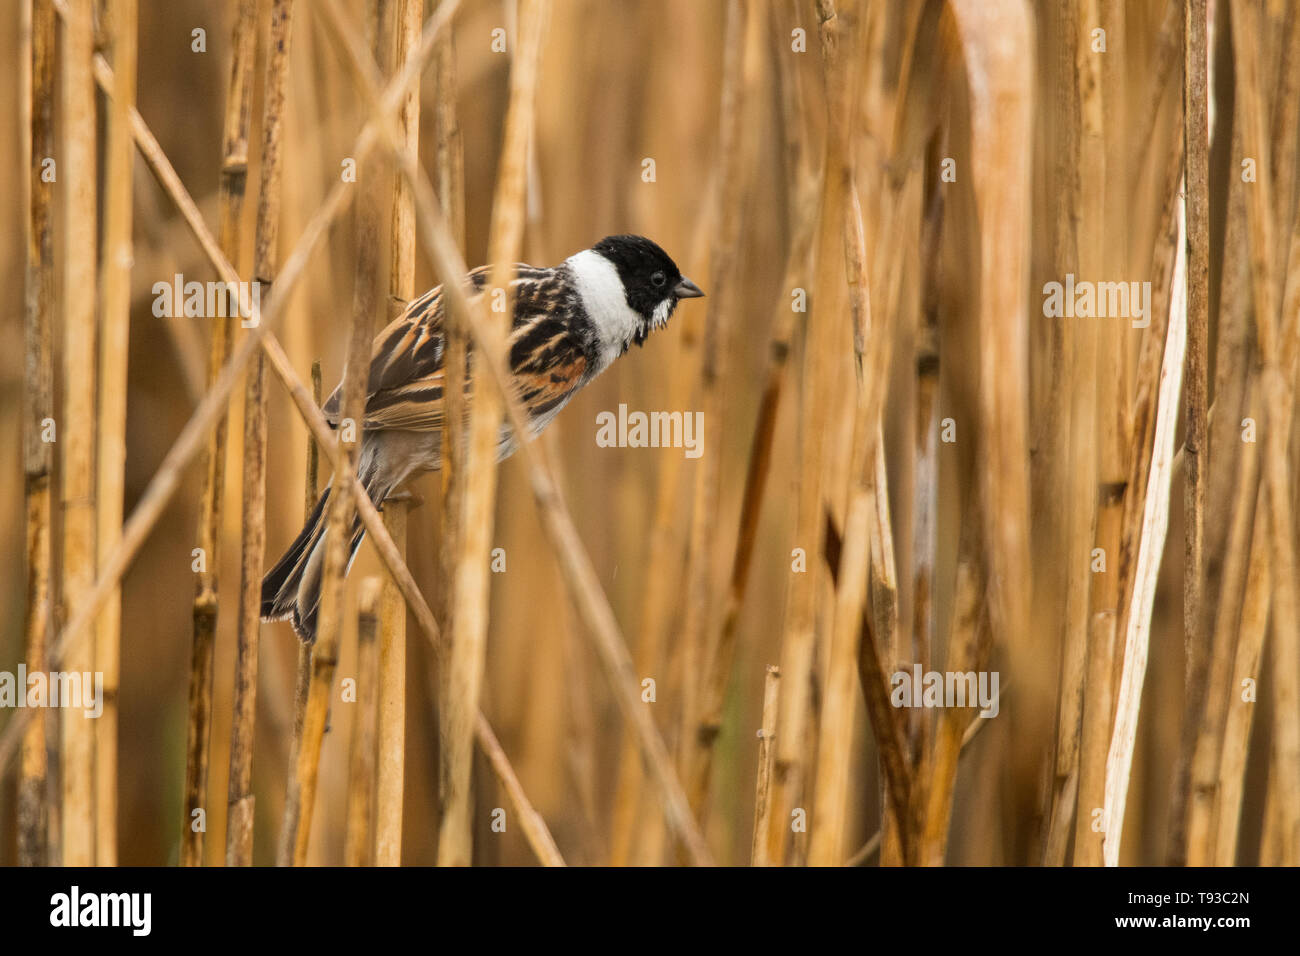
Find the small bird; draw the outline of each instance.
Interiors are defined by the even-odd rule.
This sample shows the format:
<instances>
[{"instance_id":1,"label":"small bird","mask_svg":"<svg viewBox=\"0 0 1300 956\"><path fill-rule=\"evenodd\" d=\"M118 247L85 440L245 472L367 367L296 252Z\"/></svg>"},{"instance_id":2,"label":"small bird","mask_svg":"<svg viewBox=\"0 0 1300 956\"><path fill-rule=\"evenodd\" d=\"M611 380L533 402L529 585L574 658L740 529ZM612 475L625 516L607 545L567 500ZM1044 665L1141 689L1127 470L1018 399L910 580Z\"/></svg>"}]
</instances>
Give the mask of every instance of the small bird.
<instances>
[{"instance_id":1,"label":"small bird","mask_svg":"<svg viewBox=\"0 0 1300 956\"><path fill-rule=\"evenodd\" d=\"M533 436L541 432L576 394L634 344L642 345L651 331L664 327L680 300L705 295L655 242L638 235L610 235L551 269L518 264L511 285L514 298L513 322L507 345L513 390L524 409ZM444 376L444 302L441 285L419 297L373 340L358 477L377 507L411 477L440 467ZM261 618L269 621L289 619L297 635L307 644L315 640L325 548L327 485L298 537L262 581ZM497 446L497 460L510 456L519 444L508 423L504 423ZM490 277L490 265L471 271L466 280L468 294L481 294ZM339 427L341 384L321 409L332 427ZM358 517L353 520L349 568L365 533ZM472 395L474 370L469 368L465 388L467 399Z\"/></svg>"}]
</instances>

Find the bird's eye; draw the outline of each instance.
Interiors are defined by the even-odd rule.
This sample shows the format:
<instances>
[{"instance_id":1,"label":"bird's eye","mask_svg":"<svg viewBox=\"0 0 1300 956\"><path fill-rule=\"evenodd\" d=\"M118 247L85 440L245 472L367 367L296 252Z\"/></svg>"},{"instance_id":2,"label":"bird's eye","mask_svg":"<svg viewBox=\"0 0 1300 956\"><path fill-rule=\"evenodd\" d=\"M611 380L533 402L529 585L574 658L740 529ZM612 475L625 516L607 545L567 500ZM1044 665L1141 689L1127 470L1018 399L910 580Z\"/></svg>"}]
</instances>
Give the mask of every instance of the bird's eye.
<instances>
[{"instance_id":1,"label":"bird's eye","mask_svg":"<svg viewBox=\"0 0 1300 956\"><path fill-rule=\"evenodd\" d=\"M667 279L665 273L662 271L657 271L651 275L651 282L654 287L659 288L663 287L666 283Z\"/></svg>"}]
</instances>

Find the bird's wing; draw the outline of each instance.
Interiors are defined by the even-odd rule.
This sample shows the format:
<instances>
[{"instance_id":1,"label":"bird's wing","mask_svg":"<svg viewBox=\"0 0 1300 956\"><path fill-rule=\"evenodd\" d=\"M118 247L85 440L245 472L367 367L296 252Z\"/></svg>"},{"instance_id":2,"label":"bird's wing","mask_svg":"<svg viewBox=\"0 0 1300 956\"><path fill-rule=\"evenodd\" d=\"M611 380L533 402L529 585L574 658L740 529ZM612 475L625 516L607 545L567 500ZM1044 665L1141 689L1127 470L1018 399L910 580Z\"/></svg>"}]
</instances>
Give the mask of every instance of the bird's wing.
<instances>
[{"instance_id":1,"label":"bird's wing","mask_svg":"<svg viewBox=\"0 0 1300 956\"><path fill-rule=\"evenodd\" d=\"M374 339L367 391L364 428L439 431L444 423L444 327L445 305L441 286L418 298ZM511 288L515 297L514 324L509 343L517 393L535 417L557 408L581 385L587 362L579 341L570 333L567 324L554 317L565 285L553 270L537 269L520 264ZM490 266L473 270L467 277L467 291L477 296L487 283ZM333 392L322 408L329 422L337 425L342 386ZM466 381L467 398L472 394L472 382Z\"/></svg>"}]
</instances>

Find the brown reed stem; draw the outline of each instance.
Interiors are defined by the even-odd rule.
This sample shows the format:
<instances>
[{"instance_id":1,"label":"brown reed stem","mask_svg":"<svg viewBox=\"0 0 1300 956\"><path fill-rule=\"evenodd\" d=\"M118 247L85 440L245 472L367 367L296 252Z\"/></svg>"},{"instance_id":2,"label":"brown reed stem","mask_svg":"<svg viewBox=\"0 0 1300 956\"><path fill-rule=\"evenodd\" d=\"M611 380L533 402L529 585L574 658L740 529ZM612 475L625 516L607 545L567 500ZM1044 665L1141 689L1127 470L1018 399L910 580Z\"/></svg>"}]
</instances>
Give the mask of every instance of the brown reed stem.
<instances>
[{"instance_id":1,"label":"brown reed stem","mask_svg":"<svg viewBox=\"0 0 1300 956\"><path fill-rule=\"evenodd\" d=\"M1231 5L1234 58L1245 148L1257 158L1258 180L1247 194L1256 330L1262 367L1260 383L1265 413L1263 467L1262 477L1266 488L1273 567L1273 654L1277 673L1273 763L1269 772L1284 780L1300 778L1300 631L1295 528L1291 507L1288 445L1294 409L1295 374L1300 344L1300 293L1283 296L1283 327L1279 328L1273 260L1275 235L1270 187L1272 171L1265 119L1268 112L1261 76L1258 38L1262 36L1253 5L1236 0ZM1292 866L1300 857L1300 790L1278 788L1276 837L1277 861ZM1296 261L1298 243L1293 240L1288 265ZM1262 850L1271 852L1267 839Z\"/></svg>"},{"instance_id":2,"label":"brown reed stem","mask_svg":"<svg viewBox=\"0 0 1300 956\"><path fill-rule=\"evenodd\" d=\"M191 650L181 854L182 866L202 866L204 856L206 827L197 826L199 817L207 818L207 788L211 740L213 663L218 609L218 586L223 490L225 485L227 421L224 414L218 421L204 453L200 516L197 536L204 563L197 577L193 611L193 636ZM248 173L248 144L256 34L256 5L254 0L240 0L232 36L232 53L224 121L221 174L219 190L220 249L230 262L238 264L242 244L240 227ZM229 357L233 340L232 319L215 317L210 320L211 327L207 371L207 387L212 388Z\"/></svg>"},{"instance_id":3,"label":"brown reed stem","mask_svg":"<svg viewBox=\"0 0 1300 956\"><path fill-rule=\"evenodd\" d=\"M324 732L329 719L333 679L342 641L345 611L345 579L350 552L354 511L352 479L357 470L363 438L371 348L377 314L386 313L384 293L388 285L382 275L379 207L384 194L383 179L373 172L360 180L356 219L356 257L352 320L347 347L341 391L338 448L328 507L320 608L307 708L303 725L303 742L287 793L280 847L280 865L306 865ZM368 27L374 47L382 53L385 44L379 11L371 6Z\"/></svg>"},{"instance_id":4,"label":"brown reed stem","mask_svg":"<svg viewBox=\"0 0 1300 956\"><path fill-rule=\"evenodd\" d=\"M485 717L481 712L477 715L476 730L478 742L513 805L525 838L539 861L546 867L562 867L566 864L541 815L529 801L512 767Z\"/></svg>"},{"instance_id":5,"label":"brown reed stem","mask_svg":"<svg viewBox=\"0 0 1300 956\"><path fill-rule=\"evenodd\" d=\"M474 401L469 409L466 495L462 498L454 597L456 630L447 677L441 780L444 800L440 825L438 863L445 866L468 866L472 859L471 802L472 741L486 658L489 556L493 531L499 437L504 401L495 387L482 387L486 377L480 368ZM526 0L521 5L500 163L489 237L490 288L505 290L505 311L495 315L490 309L491 295L481 298L478 325L494 344L506 340L513 311L512 282L522 246L528 148L532 131L541 39L548 7L544 0Z\"/></svg>"},{"instance_id":6,"label":"brown reed stem","mask_svg":"<svg viewBox=\"0 0 1300 956\"><path fill-rule=\"evenodd\" d=\"M734 652L734 627L726 644L712 630L716 527L720 509L724 424L724 395L732 318L739 302L740 259L737 253L745 212L747 156L745 116L755 92L757 61L762 54L764 18L740 0L730 0L726 7L723 43L723 70L720 110L719 156L722 190L710 252L710 287L696 400L703 416L705 455L695 464L687 558L684 571L685 609L680 640L688 679L683 689L681 766L693 811L703 817L714 745L721 728L722 710Z\"/></svg>"},{"instance_id":7,"label":"brown reed stem","mask_svg":"<svg viewBox=\"0 0 1300 956\"><path fill-rule=\"evenodd\" d=\"M312 669L313 646L298 640L297 647L293 705L293 719L286 777L291 779L296 771L300 754L308 704ZM304 486L304 522L308 520L314 508L318 495L319 452L321 446L310 433L307 440L306 467ZM320 408L322 395L320 362L316 359L311 366L312 397L315 407Z\"/></svg>"},{"instance_id":8,"label":"brown reed stem","mask_svg":"<svg viewBox=\"0 0 1300 956\"><path fill-rule=\"evenodd\" d=\"M358 600L357 663L355 698L357 712L353 719L351 732L344 859L347 866L368 866L374 864L374 817L376 786L376 727L379 696L377 636L382 585L381 579L372 576L361 583Z\"/></svg>"},{"instance_id":9,"label":"brown reed stem","mask_svg":"<svg viewBox=\"0 0 1300 956\"><path fill-rule=\"evenodd\" d=\"M931 764L932 778L929 782L918 861L924 866L938 866L944 863L959 758L972 720L978 724L983 718L967 709L954 708L945 710L939 715L935 738L935 750ZM979 568L973 558L973 540L958 562L948 647L947 668L954 672L978 671L987 665L989 646L987 620L979 603L979 596L983 589Z\"/></svg>"},{"instance_id":10,"label":"brown reed stem","mask_svg":"<svg viewBox=\"0 0 1300 956\"><path fill-rule=\"evenodd\" d=\"M1177 240L1164 354L1162 364L1150 471L1146 482L1141 538L1137 554L1131 609L1125 613L1122 678L1118 688L1113 729L1107 754L1103 814L1103 858L1106 866L1118 866L1126 801L1147 660L1152 609L1168 523L1176 421L1187 339L1186 262L1186 226L1180 205L1177 223Z\"/></svg>"},{"instance_id":11,"label":"brown reed stem","mask_svg":"<svg viewBox=\"0 0 1300 956\"><path fill-rule=\"evenodd\" d=\"M137 8L135 0L113 0L105 9L115 75L115 88L108 121L105 176L104 224L100 286L101 319L100 326L98 459L96 477L97 530L96 543L98 561L104 561L112 551L122 525L125 478L127 369L129 351L130 275L132 256L132 173L135 155L128 113L135 100ZM103 708L95 727L95 806L96 862L103 867L117 865L117 740L121 645L121 589L111 594L98 622L95 651L96 668L103 674Z\"/></svg>"},{"instance_id":12,"label":"brown reed stem","mask_svg":"<svg viewBox=\"0 0 1300 956\"><path fill-rule=\"evenodd\" d=\"M51 487L55 445L42 436L54 413L53 376L54 237L51 187L41 179L45 159L55 153L54 121L56 33L55 15L51 5L33 0L23 7L31 32L31 50L25 51L22 72L25 158L28 162L26 236L23 445L26 507L26 598L24 614L25 662L32 673L47 670L52 604L51 586L52 514ZM18 864L25 866L46 865L48 813L45 795L47 775L46 721L45 708L28 708L36 713L22 739L22 755L18 778L17 803Z\"/></svg>"},{"instance_id":13,"label":"brown reed stem","mask_svg":"<svg viewBox=\"0 0 1300 956\"><path fill-rule=\"evenodd\" d=\"M95 577L96 555L95 460L97 427L96 298L85 291L96 289L97 164L95 91L92 72L93 36L91 0L69 0L62 47L60 84L63 139L58 165L63 199L63 277L64 343L62 420L58 422L62 480L63 558L61 599L65 606L78 610L87 604ZM93 722L78 708L61 709L62 755L62 865L93 866L96 849L94 805L95 735ZM56 645L49 659L54 669L92 675L96 669L94 643L90 642L65 650Z\"/></svg>"},{"instance_id":14,"label":"brown reed stem","mask_svg":"<svg viewBox=\"0 0 1300 956\"><path fill-rule=\"evenodd\" d=\"M1232 681L1241 652L1238 632L1250 587L1250 573L1271 577L1271 564L1261 564L1258 555L1270 552L1262 541L1267 532L1264 515L1255 505L1260 496L1258 443L1242 443L1237 472L1239 481L1235 493L1222 576L1224 584L1216 610L1210 676L1201 724L1192 758L1184 848L1172 847L1170 852L1181 854L1189 865L1210 865L1216 860L1218 839L1224 832L1216 822L1221 798L1221 762L1234 760L1222 751L1235 685ZM1231 841L1236 844L1236 813L1234 809ZM1243 768L1248 740L1240 741ZM1261 536L1254 538L1252 529Z\"/></svg>"},{"instance_id":15,"label":"brown reed stem","mask_svg":"<svg viewBox=\"0 0 1300 956\"><path fill-rule=\"evenodd\" d=\"M441 491L442 499L440 530L439 565L443 582L455 581L460 521L466 486L465 464L467 412L466 379L468 363L468 335L458 322L444 322L444 427L442 443ZM449 227L455 247L463 252L465 246L463 153L457 114L456 51L450 33L439 42L434 65L438 94L434 110L437 203ZM435 684L440 747L451 703L447 690L447 672L439 668ZM439 611L448 640L455 640L454 588L442 587L439 593Z\"/></svg>"},{"instance_id":16,"label":"brown reed stem","mask_svg":"<svg viewBox=\"0 0 1300 956\"><path fill-rule=\"evenodd\" d=\"M776 732L780 673L779 667L770 664L766 669L763 698L762 723L758 733L759 741L758 767L756 781L755 815L751 848L751 865L757 867L774 865L768 854L768 835L771 825L771 788L775 757L774 737Z\"/></svg>"},{"instance_id":17,"label":"brown reed stem","mask_svg":"<svg viewBox=\"0 0 1300 956\"><path fill-rule=\"evenodd\" d=\"M1246 695L1247 681L1255 681L1266 636L1272 581L1272 551L1265 542L1268 532L1264 488L1260 484L1251 541L1245 546L1249 553L1249 569L1246 575L1235 654L1232 664L1226 715L1222 723L1222 741L1210 822L1214 829L1201 840L1190 842L1189 862L1198 861L1208 843L1214 855L1205 854L1206 862L1223 867L1236 864L1240 821L1250 736L1256 702L1253 695Z\"/></svg>"},{"instance_id":18,"label":"brown reed stem","mask_svg":"<svg viewBox=\"0 0 1300 956\"><path fill-rule=\"evenodd\" d=\"M1186 693L1179 767L1170 827L1171 864L1178 865L1186 860L1186 808L1199 719L1206 697L1210 668L1204 592L1205 570L1205 466L1202 456L1208 452L1209 204L1208 58L1207 5L1205 0L1186 0L1184 9L1184 129L1187 183L1188 301L1188 334L1184 468L1184 557L1183 612Z\"/></svg>"},{"instance_id":19,"label":"brown reed stem","mask_svg":"<svg viewBox=\"0 0 1300 956\"><path fill-rule=\"evenodd\" d=\"M1065 593L1065 613L1059 616L1059 640L1062 648L1058 685L1054 768L1043 852L1044 865L1063 866L1073 825L1079 778L1079 761L1086 671L1087 633L1083 619L1089 582L1088 561L1075 543L1091 539L1094 496L1079 489L1090 486L1093 467L1091 402L1072 407L1075 396L1089 388L1086 357L1077 355L1079 340L1090 348L1095 334L1091 329L1078 336L1071 322L1052 323L1049 364L1057 387L1050 390L1042 423L1043 435L1060 435L1060 468L1050 471L1051 456L1038 473L1041 483L1034 500L1042 503L1061 493L1072 502L1055 532L1061 543L1061 585ZM1076 69L1078 0L1059 0L1057 16L1062 28L1053 94L1059 144L1055 169L1053 273L1062 276L1078 269L1078 199L1080 187L1080 123L1078 75ZM1035 589L1042 603L1049 601L1048 589Z\"/></svg>"},{"instance_id":20,"label":"brown reed stem","mask_svg":"<svg viewBox=\"0 0 1300 956\"><path fill-rule=\"evenodd\" d=\"M397 584L390 575L384 581L380 610L379 675L381 689L378 722L378 781L376 797L375 849L375 866L398 866L401 862L402 829L405 773L406 665L406 604ZM404 558L406 554L408 502L400 499L386 502L383 514L383 525L390 535L398 555Z\"/></svg>"},{"instance_id":21,"label":"brown reed stem","mask_svg":"<svg viewBox=\"0 0 1300 956\"><path fill-rule=\"evenodd\" d=\"M406 608L395 582L389 576L384 582L380 608L381 617L379 651L380 706L379 717L379 771L375 831L375 863L382 866L400 865L405 765L405 728ZM394 179L390 231L390 274L388 292L388 320L395 319L414 296L416 239L413 197L405 180L399 176ZM382 9L396 20L390 42L384 44L381 59L389 76L399 74L413 54L419 40L421 4L415 0L403 0L398 4L388 4ZM419 89L411 88L397 118L408 150L418 152L419 128ZM403 558L406 553L406 521L409 502L395 499L385 506L384 522ZM389 28L381 27L381 36L388 37Z\"/></svg>"},{"instance_id":22,"label":"brown reed stem","mask_svg":"<svg viewBox=\"0 0 1300 956\"><path fill-rule=\"evenodd\" d=\"M228 794L226 865L251 866L253 855L254 796L252 784L260 626L261 584L265 544L266 478L266 420L265 359L259 354L253 361L245 385L242 501L241 506L241 577ZM280 197L282 131L290 42L292 0L272 0L270 33L264 87L260 184L255 237L253 280L268 293L276 276Z\"/></svg>"}]
</instances>

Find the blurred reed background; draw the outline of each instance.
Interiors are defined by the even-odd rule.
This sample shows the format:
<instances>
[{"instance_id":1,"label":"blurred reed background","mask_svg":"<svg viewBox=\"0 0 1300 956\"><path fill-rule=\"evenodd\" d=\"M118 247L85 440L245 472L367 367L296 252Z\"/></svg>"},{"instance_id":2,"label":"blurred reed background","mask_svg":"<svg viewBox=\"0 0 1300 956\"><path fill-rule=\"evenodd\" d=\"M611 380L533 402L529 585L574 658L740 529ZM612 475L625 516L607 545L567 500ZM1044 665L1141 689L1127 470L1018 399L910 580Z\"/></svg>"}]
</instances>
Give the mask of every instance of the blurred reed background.
<instances>
[{"instance_id":1,"label":"blurred reed background","mask_svg":"<svg viewBox=\"0 0 1300 956\"><path fill-rule=\"evenodd\" d=\"M8 708L0 737L0 862L161 864L238 862L896 864L1296 863L1300 852L1300 649L1294 514L1300 449L1291 429L1300 338L1300 235L1294 214L1300 99L1300 8L1270 0L960 0L887 3L862 0L14 0L0 42L18 80L1 90L9 123L0 262L11 295L0 362L0 438L15 454L0 474L1 670L93 669L118 688L98 722L64 711ZM360 343L451 265L515 259L548 265L620 231L651 236L709 293L575 398L530 454L501 464L492 521L492 468L474 456L422 481L383 518L428 605L407 620L369 534L339 603L328 593L314 662L283 623L251 627L239 594L291 541L333 455L308 476L310 434L279 373L332 388ZM249 343L238 322L154 316L155 282L218 280L223 256L242 279L277 280L261 304L288 361L257 358L206 407L220 362ZM921 669L999 673L998 714L889 706L891 674ZM704 412L704 450L598 447L597 414L629 410ZM1046 315L1044 283L1151 282L1149 322ZM424 57L417 93L388 125L376 98L406 62ZM217 468L188 419L230 408ZM416 141L427 195L397 174L389 146ZM292 256L324 202L336 215L310 259ZM140 509L151 517L122 560L120 521ZM435 667L433 619L455 648ZM371 120L369 159L354 145ZM197 575L193 548L216 557Z\"/></svg>"}]
</instances>

